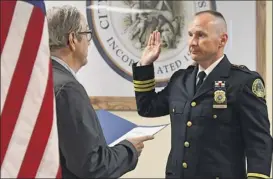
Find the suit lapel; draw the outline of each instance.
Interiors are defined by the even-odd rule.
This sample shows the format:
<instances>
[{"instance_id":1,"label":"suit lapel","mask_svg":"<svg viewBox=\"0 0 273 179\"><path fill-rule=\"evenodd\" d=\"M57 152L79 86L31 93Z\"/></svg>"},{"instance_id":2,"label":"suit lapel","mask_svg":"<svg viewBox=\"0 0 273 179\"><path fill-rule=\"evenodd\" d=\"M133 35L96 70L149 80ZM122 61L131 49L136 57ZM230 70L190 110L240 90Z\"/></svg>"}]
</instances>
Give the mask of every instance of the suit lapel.
<instances>
[{"instance_id":1,"label":"suit lapel","mask_svg":"<svg viewBox=\"0 0 273 179\"><path fill-rule=\"evenodd\" d=\"M196 83L195 84L196 80L196 76L198 71L198 65L196 65L193 70L189 75L190 76L186 79L186 83L185 87L186 85L187 94L189 95L189 99L192 99L194 95Z\"/></svg>"},{"instance_id":2,"label":"suit lapel","mask_svg":"<svg viewBox=\"0 0 273 179\"><path fill-rule=\"evenodd\" d=\"M226 56L222 59L222 60L213 70L208 76L200 87L196 92L193 98L194 99L195 99L211 90L214 86L214 82L220 80L225 81L225 79L229 76L229 72L231 67L231 63L229 61Z\"/></svg>"}]
</instances>

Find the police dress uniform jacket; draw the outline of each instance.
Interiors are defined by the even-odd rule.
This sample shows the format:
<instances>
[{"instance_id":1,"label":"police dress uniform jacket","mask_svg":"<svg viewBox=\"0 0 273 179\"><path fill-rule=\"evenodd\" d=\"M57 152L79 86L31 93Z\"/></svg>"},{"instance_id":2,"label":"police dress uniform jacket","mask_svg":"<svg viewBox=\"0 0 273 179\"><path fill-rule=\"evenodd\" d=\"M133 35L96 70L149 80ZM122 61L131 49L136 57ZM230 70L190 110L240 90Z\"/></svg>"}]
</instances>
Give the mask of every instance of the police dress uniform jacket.
<instances>
[{"instance_id":1,"label":"police dress uniform jacket","mask_svg":"<svg viewBox=\"0 0 273 179\"><path fill-rule=\"evenodd\" d=\"M257 73L251 71L245 67L236 66L231 64L225 55L224 57L207 77L199 89L195 93L196 77L198 70L198 66L190 66L186 69L179 70L173 74L167 86L161 92L155 93L154 65L140 66L133 64L133 79L137 105L139 115L146 117L158 117L170 114L171 126L171 149L168 158L166 169L166 178L175 178L192 179L196 178L205 179L219 178L238 179L243 179L248 176L264 178L268 178L270 174L272 155L272 138L270 134L270 127L266 103L264 96L264 85L261 76ZM215 86L216 82L224 82L226 86L217 92ZM222 102L221 99L226 99L226 103L222 104L217 104ZM219 92L224 91L221 96L216 96ZM247 159L247 172L246 169L245 156Z\"/></svg>"},{"instance_id":2,"label":"police dress uniform jacket","mask_svg":"<svg viewBox=\"0 0 273 179\"><path fill-rule=\"evenodd\" d=\"M90 99L87 94L84 88L67 69L57 62L53 60L53 75L55 95L56 101L57 121L59 141L60 157L63 178L117 178L129 171L133 170L136 166L138 159L138 154L134 146L129 141L125 140L113 147L108 147L95 111L90 103Z\"/></svg>"}]
</instances>

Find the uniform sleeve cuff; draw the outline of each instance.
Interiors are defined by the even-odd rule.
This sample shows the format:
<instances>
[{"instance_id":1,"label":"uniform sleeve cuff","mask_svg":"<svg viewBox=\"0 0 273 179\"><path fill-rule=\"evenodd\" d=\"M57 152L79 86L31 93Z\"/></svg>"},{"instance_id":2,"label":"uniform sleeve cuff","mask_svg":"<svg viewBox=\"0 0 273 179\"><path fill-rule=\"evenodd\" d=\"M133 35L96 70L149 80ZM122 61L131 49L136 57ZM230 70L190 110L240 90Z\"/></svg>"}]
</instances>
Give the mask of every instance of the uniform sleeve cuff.
<instances>
[{"instance_id":1,"label":"uniform sleeve cuff","mask_svg":"<svg viewBox=\"0 0 273 179\"><path fill-rule=\"evenodd\" d=\"M258 173L249 173L248 172L247 177L257 177L263 179L269 179L270 177L266 175Z\"/></svg>"},{"instance_id":2,"label":"uniform sleeve cuff","mask_svg":"<svg viewBox=\"0 0 273 179\"><path fill-rule=\"evenodd\" d=\"M153 64L149 65L142 66L138 66L136 62L134 65L133 63L133 80L134 88L135 92L147 92L152 91L155 89L156 83L154 76L154 68Z\"/></svg>"},{"instance_id":3,"label":"uniform sleeve cuff","mask_svg":"<svg viewBox=\"0 0 273 179\"><path fill-rule=\"evenodd\" d=\"M134 86L134 90L137 92L146 92L151 91L155 89L155 85L156 85L155 79L151 79L149 80L145 80L141 81L137 80L133 80Z\"/></svg>"},{"instance_id":4,"label":"uniform sleeve cuff","mask_svg":"<svg viewBox=\"0 0 273 179\"><path fill-rule=\"evenodd\" d=\"M154 68L153 64L142 66L137 66L137 63L136 63L132 65L133 75L133 79L136 80L145 80L154 79Z\"/></svg>"}]
</instances>

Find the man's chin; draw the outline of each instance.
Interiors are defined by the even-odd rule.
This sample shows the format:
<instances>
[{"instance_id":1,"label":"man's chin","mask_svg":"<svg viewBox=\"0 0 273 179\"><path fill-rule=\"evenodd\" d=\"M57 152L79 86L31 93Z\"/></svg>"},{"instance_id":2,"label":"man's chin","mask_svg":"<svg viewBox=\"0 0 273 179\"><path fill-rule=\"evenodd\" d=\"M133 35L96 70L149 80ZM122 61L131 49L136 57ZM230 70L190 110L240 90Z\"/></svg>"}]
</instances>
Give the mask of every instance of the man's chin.
<instances>
[{"instance_id":1,"label":"man's chin","mask_svg":"<svg viewBox=\"0 0 273 179\"><path fill-rule=\"evenodd\" d=\"M191 59L196 62L200 61L200 57L196 56L198 55L191 54Z\"/></svg>"},{"instance_id":2,"label":"man's chin","mask_svg":"<svg viewBox=\"0 0 273 179\"><path fill-rule=\"evenodd\" d=\"M203 61L207 58L204 58L204 56L195 54L191 54L191 57L193 61L198 62Z\"/></svg>"}]
</instances>

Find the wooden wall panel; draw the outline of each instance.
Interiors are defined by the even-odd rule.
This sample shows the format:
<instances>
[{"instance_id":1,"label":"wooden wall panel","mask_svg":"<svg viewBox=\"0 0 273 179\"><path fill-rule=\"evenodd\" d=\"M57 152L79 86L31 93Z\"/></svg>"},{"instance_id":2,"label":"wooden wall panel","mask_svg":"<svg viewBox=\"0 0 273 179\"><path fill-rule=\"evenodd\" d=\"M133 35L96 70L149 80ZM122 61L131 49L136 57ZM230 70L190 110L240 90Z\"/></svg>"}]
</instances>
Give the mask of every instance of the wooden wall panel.
<instances>
[{"instance_id":1,"label":"wooden wall panel","mask_svg":"<svg viewBox=\"0 0 273 179\"><path fill-rule=\"evenodd\" d=\"M256 60L257 72L266 80L266 38L266 1L256 1Z\"/></svg>"},{"instance_id":2,"label":"wooden wall panel","mask_svg":"<svg viewBox=\"0 0 273 179\"><path fill-rule=\"evenodd\" d=\"M133 97L120 97L102 96L97 96L95 97L90 97L91 102L94 108L97 109L101 109L117 111L136 111L136 105L135 98Z\"/></svg>"}]
</instances>

